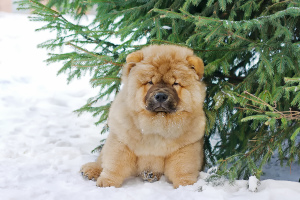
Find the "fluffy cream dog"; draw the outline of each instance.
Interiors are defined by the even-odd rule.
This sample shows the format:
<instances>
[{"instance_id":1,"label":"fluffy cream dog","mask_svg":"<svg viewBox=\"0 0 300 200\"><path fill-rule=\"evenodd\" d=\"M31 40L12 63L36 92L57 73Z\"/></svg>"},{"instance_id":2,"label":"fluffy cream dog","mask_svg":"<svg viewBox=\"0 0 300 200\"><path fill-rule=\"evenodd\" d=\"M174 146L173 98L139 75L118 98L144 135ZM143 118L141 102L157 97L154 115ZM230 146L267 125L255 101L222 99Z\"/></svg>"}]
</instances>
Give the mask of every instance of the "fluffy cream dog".
<instances>
[{"instance_id":1,"label":"fluffy cream dog","mask_svg":"<svg viewBox=\"0 0 300 200\"><path fill-rule=\"evenodd\" d=\"M204 71L204 65L202 60L193 54L193 51L187 48L173 45L152 45L127 55L122 77L123 87L116 97L111 107L108 121L110 129L110 133L102 150L96 162L88 163L82 166L81 172L86 177L97 180L97 186L104 187L114 186L119 188L125 179L130 176L141 175L144 179L153 180L158 180L163 173L173 184L174 188L196 183L199 172L203 166L203 140L205 125L205 115L203 109L203 104L205 96L205 85L201 81Z\"/></svg>"}]
</instances>

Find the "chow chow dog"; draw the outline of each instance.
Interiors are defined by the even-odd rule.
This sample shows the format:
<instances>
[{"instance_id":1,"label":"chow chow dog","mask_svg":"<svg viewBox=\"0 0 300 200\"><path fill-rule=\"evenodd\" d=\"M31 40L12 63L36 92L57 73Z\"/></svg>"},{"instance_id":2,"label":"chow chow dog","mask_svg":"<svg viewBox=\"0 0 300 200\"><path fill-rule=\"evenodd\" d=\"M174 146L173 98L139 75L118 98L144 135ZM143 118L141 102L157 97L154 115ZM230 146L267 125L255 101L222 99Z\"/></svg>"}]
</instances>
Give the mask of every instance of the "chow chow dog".
<instances>
[{"instance_id":1,"label":"chow chow dog","mask_svg":"<svg viewBox=\"0 0 300 200\"><path fill-rule=\"evenodd\" d=\"M197 179L204 162L203 141L205 125L205 114L203 110L203 104L205 96L205 86L201 79L204 73L204 65L202 60L193 54L192 50L187 48L173 45L150 45L128 55L122 73L122 80L123 86L111 106L108 121L110 132L103 148L96 162L88 163L82 166L81 173L89 179L95 179L98 187L120 187L127 177L140 175L144 180L153 181L158 180L162 174L173 184L174 188L194 184Z\"/></svg>"}]
</instances>

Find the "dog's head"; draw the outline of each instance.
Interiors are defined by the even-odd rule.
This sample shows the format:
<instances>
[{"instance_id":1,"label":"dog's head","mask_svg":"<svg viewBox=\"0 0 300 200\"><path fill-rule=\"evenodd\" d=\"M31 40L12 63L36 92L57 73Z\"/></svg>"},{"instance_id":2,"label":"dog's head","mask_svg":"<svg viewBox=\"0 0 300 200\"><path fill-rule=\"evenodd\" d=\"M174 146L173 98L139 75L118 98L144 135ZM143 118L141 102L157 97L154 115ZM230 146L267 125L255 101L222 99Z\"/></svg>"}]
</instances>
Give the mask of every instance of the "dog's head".
<instances>
[{"instance_id":1,"label":"dog's head","mask_svg":"<svg viewBox=\"0 0 300 200\"><path fill-rule=\"evenodd\" d=\"M204 99L205 93L203 85L199 85L204 72L204 65L202 60L193 54L193 51L187 48L173 45L152 45L132 53L127 56L122 78L123 82L126 86L127 92L127 101L131 102L136 111L147 111L153 113L175 113L183 111L193 112L193 105L198 101L203 101Z\"/></svg>"}]
</instances>

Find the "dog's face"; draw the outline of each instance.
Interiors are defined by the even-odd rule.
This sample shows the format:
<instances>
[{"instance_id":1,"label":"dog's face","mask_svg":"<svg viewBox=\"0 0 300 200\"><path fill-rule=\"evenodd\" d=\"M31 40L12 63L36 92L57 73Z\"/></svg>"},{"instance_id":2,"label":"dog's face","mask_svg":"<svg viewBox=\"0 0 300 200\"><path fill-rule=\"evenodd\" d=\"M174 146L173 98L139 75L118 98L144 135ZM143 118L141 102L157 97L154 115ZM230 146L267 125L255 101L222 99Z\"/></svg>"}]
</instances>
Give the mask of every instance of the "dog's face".
<instances>
[{"instance_id":1,"label":"dog's face","mask_svg":"<svg viewBox=\"0 0 300 200\"><path fill-rule=\"evenodd\" d=\"M122 80L127 85L128 101L137 112L146 111L153 113L161 113L172 114L184 111L192 112L194 104L204 99L204 91L203 85L199 86L202 77L204 72L204 65L202 60L194 55L192 51L186 48L175 46L154 45L132 53L128 55L126 59L127 63L124 68Z\"/></svg>"}]
</instances>

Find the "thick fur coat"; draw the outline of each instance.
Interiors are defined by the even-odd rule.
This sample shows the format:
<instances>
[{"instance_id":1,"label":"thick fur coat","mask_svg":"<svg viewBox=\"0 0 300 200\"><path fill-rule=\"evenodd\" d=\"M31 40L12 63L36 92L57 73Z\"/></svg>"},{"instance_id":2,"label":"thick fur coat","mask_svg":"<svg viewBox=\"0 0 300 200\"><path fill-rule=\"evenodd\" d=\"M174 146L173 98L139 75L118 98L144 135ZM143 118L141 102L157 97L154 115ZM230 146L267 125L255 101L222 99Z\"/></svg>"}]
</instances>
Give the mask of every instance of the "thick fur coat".
<instances>
[{"instance_id":1,"label":"thick fur coat","mask_svg":"<svg viewBox=\"0 0 300 200\"><path fill-rule=\"evenodd\" d=\"M104 187L112 186L120 187L125 179L130 176L140 175L145 179L158 180L163 173L173 184L174 188L195 183L202 167L204 158L203 151L203 140L205 125L205 115L203 109L203 104L205 96L205 85L201 81L204 71L203 61L192 53L194 52L188 48L171 45L151 45L128 55L123 71L122 78L123 87L115 99L111 107L108 120L110 132L105 144L96 162L88 163L83 166L81 172L90 179L97 179L97 186Z\"/></svg>"}]
</instances>

